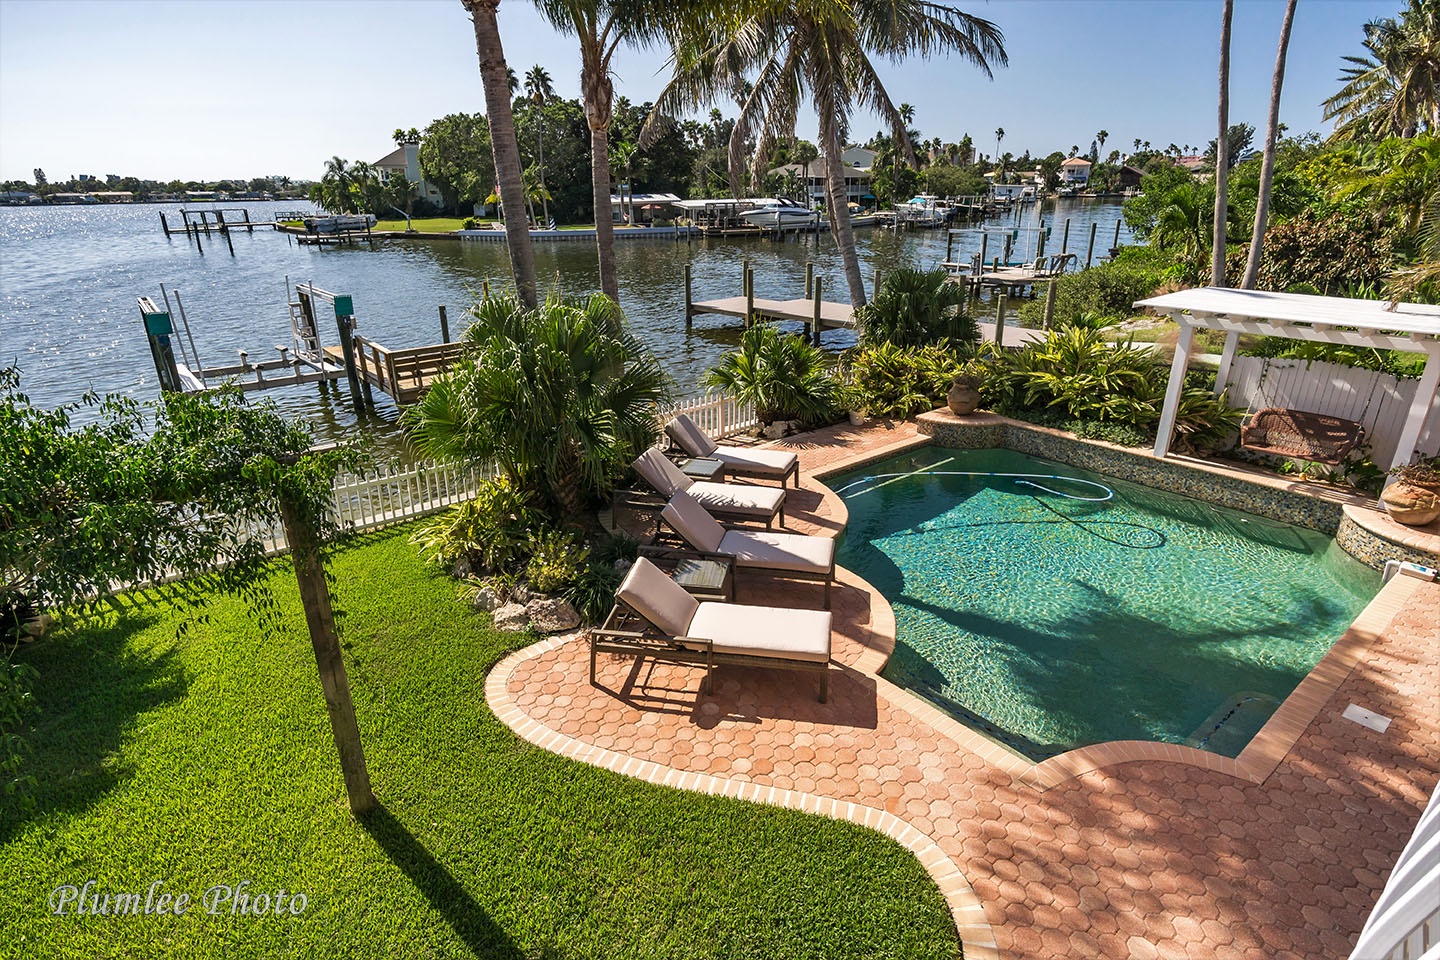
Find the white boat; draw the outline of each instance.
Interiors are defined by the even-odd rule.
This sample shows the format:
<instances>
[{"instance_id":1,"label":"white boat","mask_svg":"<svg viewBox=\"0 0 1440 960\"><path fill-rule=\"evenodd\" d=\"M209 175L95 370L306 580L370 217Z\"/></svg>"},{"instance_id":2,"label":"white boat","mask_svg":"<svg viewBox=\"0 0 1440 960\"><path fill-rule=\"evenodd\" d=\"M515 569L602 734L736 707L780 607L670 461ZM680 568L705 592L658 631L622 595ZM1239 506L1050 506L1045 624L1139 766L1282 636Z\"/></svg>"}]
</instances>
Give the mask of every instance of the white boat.
<instances>
[{"instance_id":1,"label":"white boat","mask_svg":"<svg viewBox=\"0 0 1440 960\"><path fill-rule=\"evenodd\" d=\"M739 213L739 217L753 225L768 229L804 226L814 225L819 218L818 212L788 199L766 199L762 205Z\"/></svg>"}]
</instances>

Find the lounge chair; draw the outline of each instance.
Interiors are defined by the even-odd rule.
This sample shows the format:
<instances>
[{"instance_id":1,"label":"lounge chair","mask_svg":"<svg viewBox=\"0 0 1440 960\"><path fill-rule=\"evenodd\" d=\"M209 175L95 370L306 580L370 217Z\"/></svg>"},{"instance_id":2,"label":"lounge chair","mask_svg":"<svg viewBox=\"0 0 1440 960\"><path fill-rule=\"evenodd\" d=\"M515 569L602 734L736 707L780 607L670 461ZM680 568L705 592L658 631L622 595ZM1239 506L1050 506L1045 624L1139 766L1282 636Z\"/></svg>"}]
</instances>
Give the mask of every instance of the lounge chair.
<instances>
[{"instance_id":1,"label":"lounge chair","mask_svg":"<svg viewBox=\"0 0 1440 960\"><path fill-rule=\"evenodd\" d=\"M704 665L706 669L703 691L713 693L713 670L716 665L756 666L820 673L819 702L827 701L831 635L830 612L698 601L642 556L635 561L616 594L616 603L602 626L591 631L590 683L595 684L597 656L601 652Z\"/></svg>"},{"instance_id":2,"label":"lounge chair","mask_svg":"<svg viewBox=\"0 0 1440 960\"><path fill-rule=\"evenodd\" d=\"M665 433L690 457L716 459L724 463L727 473L734 476L776 480L783 486L793 476L796 488L800 487L798 457L794 452L718 445L702 431L685 414L679 414L665 426Z\"/></svg>"},{"instance_id":3,"label":"lounge chair","mask_svg":"<svg viewBox=\"0 0 1440 960\"><path fill-rule=\"evenodd\" d=\"M784 527L784 489L765 486L696 481L684 474L656 448L649 448L631 464L638 474L667 501L677 492L686 491L715 516L744 521L763 521L769 528L777 518Z\"/></svg>"},{"instance_id":4,"label":"lounge chair","mask_svg":"<svg viewBox=\"0 0 1440 960\"><path fill-rule=\"evenodd\" d=\"M731 559L736 569L763 572L780 578L822 581L825 588L825 608L830 609L831 588L835 575L835 541L828 537L754 530L727 530L698 502L686 492L678 491L661 512L661 522L675 532L690 548L703 554L717 555Z\"/></svg>"}]
</instances>

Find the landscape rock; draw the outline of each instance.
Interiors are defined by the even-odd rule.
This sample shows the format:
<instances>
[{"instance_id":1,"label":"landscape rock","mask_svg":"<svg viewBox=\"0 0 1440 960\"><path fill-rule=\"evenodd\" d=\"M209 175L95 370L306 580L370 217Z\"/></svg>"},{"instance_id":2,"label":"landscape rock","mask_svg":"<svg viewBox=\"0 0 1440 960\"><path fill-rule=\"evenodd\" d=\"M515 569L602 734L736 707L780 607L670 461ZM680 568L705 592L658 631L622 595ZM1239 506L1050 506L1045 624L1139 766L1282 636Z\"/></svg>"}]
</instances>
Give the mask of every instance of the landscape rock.
<instances>
[{"instance_id":1,"label":"landscape rock","mask_svg":"<svg viewBox=\"0 0 1440 960\"><path fill-rule=\"evenodd\" d=\"M540 599L530 601L525 608L526 613L535 630L541 633L554 633L575 628L580 624L580 618L577 612L568 601L561 599Z\"/></svg>"},{"instance_id":2,"label":"landscape rock","mask_svg":"<svg viewBox=\"0 0 1440 960\"><path fill-rule=\"evenodd\" d=\"M529 625L529 618L526 607L518 603L508 603L498 608L493 611L493 624L496 629L507 632L520 632L526 630Z\"/></svg>"},{"instance_id":3,"label":"landscape rock","mask_svg":"<svg viewBox=\"0 0 1440 960\"><path fill-rule=\"evenodd\" d=\"M778 420L762 427L761 434L767 439L780 439L788 435L794 428L798 421Z\"/></svg>"},{"instance_id":4,"label":"landscape rock","mask_svg":"<svg viewBox=\"0 0 1440 960\"><path fill-rule=\"evenodd\" d=\"M451 573L454 578L463 580L471 577L474 573L473 566L468 558L462 557L453 565Z\"/></svg>"},{"instance_id":5,"label":"landscape rock","mask_svg":"<svg viewBox=\"0 0 1440 960\"><path fill-rule=\"evenodd\" d=\"M487 585L480 587L477 591L473 603L474 607L479 610L494 611L502 605L504 601L501 595L493 586Z\"/></svg>"},{"instance_id":6,"label":"landscape rock","mask_svg":"<svg viewBox=\"0 0 1440 960\"><path fill-rule=\"evenodd\" d=\"M523 582L517 584L511 592L511 599L517 603L524 604L542 595L532 590L528 584Z\"/></svg>"}]
</instances>

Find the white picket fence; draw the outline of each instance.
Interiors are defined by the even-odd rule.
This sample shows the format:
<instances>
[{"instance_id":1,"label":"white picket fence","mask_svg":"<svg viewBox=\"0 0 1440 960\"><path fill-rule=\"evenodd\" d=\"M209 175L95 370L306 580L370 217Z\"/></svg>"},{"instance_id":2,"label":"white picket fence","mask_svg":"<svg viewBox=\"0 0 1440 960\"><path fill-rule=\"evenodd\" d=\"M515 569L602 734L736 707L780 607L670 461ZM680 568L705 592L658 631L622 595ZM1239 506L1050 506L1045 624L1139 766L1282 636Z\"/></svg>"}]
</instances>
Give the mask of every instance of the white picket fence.
<instances>
[{"instance_id":1,"label":"white picket fence","mask_svg":"<svg viewBox=\"0 0 1440 960\"><path fill-rule=\"evenodd\" d=\"M496 475L494 470L481 467L458 467L427 460L416 464L386 465L367 475L341 474L335 481L332 505L334 519L342 529L359 532L438 512L472 498L482 481ZM709 436L718 439L758 425L752 406L721 397L703 397L684 400L657 409L657 421L662 425L678 413L685 413ZM247 533L266 542L268 551L276 554L285 550L283 531L277 517L273 523L252 527Z\"/></svg>"},{"instance_id":2,"label":"white picket fence","mask_svg":"<svg viewBox=\"0 0 1440 960\"><path fill-rule=\"evenodd\" d=\"M752 404L742 404L724 396L691 398L660 408L656 413L661 426L678 414L686 414L709 438L720 439L760 425Z\"/></svg>"},{"instance_id":3,"label":"white picket fence","mask_svg":"<svg viewBox=\"0 0 1440 960\"><path fill-rule=\"evenodd\" d=\"M1385 373L1325 362L1236 356L1227 381L1231 406L1253 410L1274 407L1295 409L1360 421L1366 432L1365 442L1375 463L1386 467L1391 461L1418 385L1416 380L1402 380ZM1431 409L1420 435L1419 449L1430 456L1440 452L1440 405Z\"/></svg>"}]
</instances>

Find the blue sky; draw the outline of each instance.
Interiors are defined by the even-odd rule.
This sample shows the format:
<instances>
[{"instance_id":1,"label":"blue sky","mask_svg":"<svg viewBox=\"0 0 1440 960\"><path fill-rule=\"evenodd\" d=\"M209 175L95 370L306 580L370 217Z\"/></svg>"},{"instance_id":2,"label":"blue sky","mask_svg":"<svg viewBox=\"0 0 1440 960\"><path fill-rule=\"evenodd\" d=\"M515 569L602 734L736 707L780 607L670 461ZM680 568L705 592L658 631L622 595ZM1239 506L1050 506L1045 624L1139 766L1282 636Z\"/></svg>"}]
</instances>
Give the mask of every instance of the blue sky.
<instances>
[{"instance_id":1,"label":"blue sky","mask_svg":"<svg viewBox=\"0 0 1440 960\"><path fill-rule=\"evenodd\" d=\"M330 155L373 162L391 149L390 133L451 113L484 111L471 25L458 0L191 0L182 3L111 0L0 0L0 179L29 179L36 166L56 180L82 173L208 180L274 174L315 179ZM1141 138L1156 146L1202 144L1214 137L1220 0L996 0L955 4L1002 27L1011 64L990 80L960 60L913 61L881 68L893 100L916 106L916 125L925 136L957 141L968 132L982 151L993 151L995 128L1006 129L1002 151L1043 153L1088 145L1098 129L1108 130L1107 151ZM1401 0L1299 0L1282 105L1282 120L1294 131L1325 131L1319 103L1335 91L1343 54L1360 54L1363 22L1399 11ZM1280 0L1237 0L1232 49L1232 120L1263 126L1283 4ZM578 96L578 60L571 41L545 26L528 3L504 0L499 17L508 62L521 74L536 62L548 68L561 95ZM638 103L652 98L663 85L664 57L657 52L624 52L617 59L616 91ZM852 137L863 141L879 126L875 118L861 115L852 120ZM804 118L800 135L814 139L814 118Z\"/></svg>"}]
</instances>

